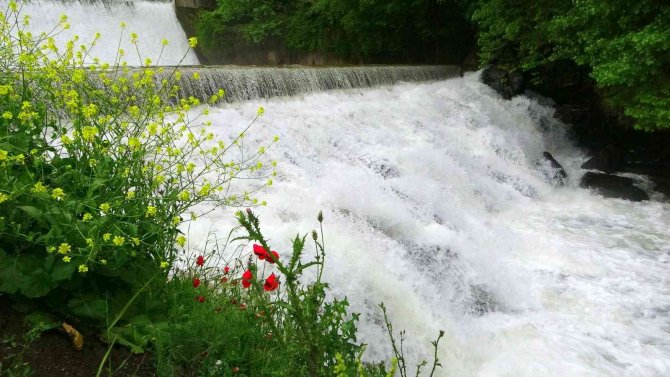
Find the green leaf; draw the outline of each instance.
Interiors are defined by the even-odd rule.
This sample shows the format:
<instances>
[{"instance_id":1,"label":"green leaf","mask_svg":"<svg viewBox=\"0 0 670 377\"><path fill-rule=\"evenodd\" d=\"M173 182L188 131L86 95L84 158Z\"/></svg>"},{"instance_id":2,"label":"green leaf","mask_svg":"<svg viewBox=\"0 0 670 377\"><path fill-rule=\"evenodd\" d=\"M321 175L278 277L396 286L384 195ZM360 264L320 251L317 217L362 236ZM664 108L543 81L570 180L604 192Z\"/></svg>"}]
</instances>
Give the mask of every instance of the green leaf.
<instances>
[{"instance_id":1,"label":"green leaf","mask_svg":"<svg viewBox=\"0 0 670 377\"><path fill-rule=\"evenodd\" d=\"M69 300L67 305L74 315L102 322L106 319L107 304L105 300L91 295L81 298L77 298Z\"/></svg>"},{"instance_id":2,"label":"green leaf","mask_svg":"<svg viewBox=\"0 0 670 377\"><path fill-rule=\"evenodd\" d=\"M75 263L70 263L58 262L51 271L51 276L54 281L60 281L68 279L72 276L76 269Z\"/></svg>"}]
</instances>

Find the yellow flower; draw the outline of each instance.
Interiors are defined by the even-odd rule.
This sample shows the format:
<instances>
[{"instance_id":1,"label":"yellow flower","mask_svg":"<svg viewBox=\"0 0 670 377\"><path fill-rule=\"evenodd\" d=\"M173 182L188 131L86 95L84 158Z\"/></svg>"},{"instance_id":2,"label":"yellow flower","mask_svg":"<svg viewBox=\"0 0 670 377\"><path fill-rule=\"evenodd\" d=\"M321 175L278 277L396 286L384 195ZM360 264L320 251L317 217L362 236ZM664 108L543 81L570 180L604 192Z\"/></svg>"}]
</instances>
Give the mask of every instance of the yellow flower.
<instances>
[{"instance_id":1,"label":"yellow flower","mask_svg":"<svg viewBox=\"0 0 670 377\"><path fill-rule=\"evenodd\" d=\"M133 199L135 196L136 192L134 191L128 191L126 197L126 199Z\"/></svg>"},{"instance_id":2,"label":"yellow flower","mask_svg":"<svg viewBox=\"0 0 670 377\"><path fill-rule=\"evenodd\" d=\"M176 238L176 243L180 245L182 248L185 245L186 241L186 237L182 235L181 235Z\"/></svg>"},{"instance_id":3,"label":"yellow flower","mask_svg":"<svg viewBox=\"0 0 670 377\"><path fill-rule=\"evenodd\" d=\"M194 80L198 80L200 79L200 75L199 72L194 72L192 76Z\"/></svg>"},{"instance_id":4,"label":"yellow flower","mask_svg":"<svg viewBox=\"0 0 670 377\"><path fill-rule=\"evenodd\" d=\"M160 264L160 267L164 269L169 267L169 266L168 262L164 261L163 260Z\"/></svg>"},{"instance_id":5,"label":"yellow flower","mask_svg":"<svg viewBox=\"0 0 670 377\"><path fill-rule=\"evenodd\" d=\"M87 238L86 241L87 246L92 247L94 246L94 242L92 238Z\"/></svg>"},{"instance_id":6,"label":"yellow flower","mask_svg":"<svg viewBox=\"0 0 670 377\"><path fill-rule=\"evenodd\" d=\"M169 42L168 41L167 39L162 39L161 43L163 47L164 46L167 46Z\"/></svg>"},{"instance_id":7,"label":"yellow flower","mask_svg":"<svg viewBox=\"0 0 670 377\"><path fill-rule=\"evenodd\" d=\"M71 261L71 257L70 256L66 256L62 258L63 262L69 263Z\"/></svg>"},{"instance_id":8,"label":"yellow flower","mask_svg":"<svg viewBox=\"0 0 670 377\"><path fill-rule=\"evenodd\" d=\"M13 118L13 114L11 112L7 111L6 111L2 114L2 118L10 120Z\"/></svg>"},{"instance_id":9,"label":"yellow flower","mask_svg":"<svg viewBox=\"0 0 670 377\"><path fill-rule=\"evenodd\" d=\"M9 196L3 193L0 193L0 203L2 203L6 201L10 198Z\"/></svg>"},{"instance_id":10,"label":"yellow flower","mask_svg":"<svg viewBox=\"0 0 670 377\"><path fill-rule=\"evenodd\" d=\"M87 141L90 142L94 141L95 137L99 132L98 128L93 126L84 126L82 130L82 138ZM96 106L92 104L88 106Z\"/></svg>"},{"instance_id":11,"label":"yellow flower","mask_svg":"<svg viewBox=\"0 0 670 377\"><path fill-rule=\"evenodd\" d=\"M115 236L113 240L113 243L117 246L122 246L125 241L125 238L121 236Z\"/></svg>"},{"instance_id":12,"label":"yellow flower","mask_svg":"<svg viewBox=\"0 0 670 377\"><path fill-rule=\"evenodd\" d=\"M65 196L65 195L64 191L60 188L54 188L52 192L52 198L58 201L62 200Z\"/></svg>"},{"instance_id":13,"label":"yellow flower","mask_svg":"<svg viewBox=\"0 0 670 377\"><path fill-rule=\"evenodd\" d=\"M89 213L85 213L83 216L83 221L88 221L92 220L93 216Z\"/></svg>"},{"instance_id":14,"label":"yellow flower","mask_svg":"<svg viewBox=\"0 0 670 377\"><path fill-rule=\"evenodd\" d=\"M106 259L102 259L101 261L100 259L100 263L103 265L107 265L107 261Z\"/></svg>"},{"instance_id":15,"label":"yellow flower","mask_svg":"<svg viewBox=\"0 0 670 377\"><path fill-rule=\"evenodd\" d=\"M107 233L103 234L103 240L105 241L109 241L111 237L111 234L110 233Z\"/></svg>"},{"instance_id":16,"label":"yellow flower","mask_svg":"<svg viewBox=\"0 0 670 377\"><path fill-rule=\"evenodd\" d=\"M47 249L47 250L49 254L54 253L56 250L57 249L53 246L52 246Z\"/></svg>"},{"instance_id":17,"label":"yellow flower","mask_svg":"<svg viewBox=\"0 0 670 377\"><path fill-rule=\"evenodd\" d=\"M34 192L36 194L42 194L46 192L47 192L47 188L41 183L43 182L37 182L30 191Z\"/></svg>"},{"instance_id":18,"label":"yellow flower","mask_svg":"<svg viewBox=\"0 0 670 377\"><path fill-rule=\"evenodd\" d=\"M174 216L172 222L173 225L175 226L181 223L181 217L179 216Z\"/></svg>"},{"instance_id":19,"label":"yellow flower","mask_svg":"<svg viewBox=\"0 0 670 377\"><path fill-rule=\"evenodd\" d=\"M262 106L260 107L259 107L257 112L257 116L263 116L264 112L264 108Z\"/></svg>"},{"instance_id":20,"label":"yellow flower","mask_svg":"<svg viewBox=\"0 0 670 377\"><path fill-rule=\"evenodd\" d=\"M102 212L105 213L109 212L111 208L109 203L101 203L99 207Z\"/></svg>"},{"instance_id":21,"label":"yellow flower","mask_svg":"<svg viewBox=\"0 0 670 377\"><path fill-rule=\"evenodd\" d=\"M188 201L190 198L190 193L187 191L181 191L183 192L179 193L178 198L183 201Z\"/></svg>"},{"instance_id":22,"label":"yellow flower","mask_svg":"<svg viewBox=\"0 0 670 377\"><path fill-rule=\"evenodd\" d=\"M155 216L157 212L157 208L153 206L148 206L146 212L146 217L150 217Z\"/></svg>"},{"instance_id":23,"label":"yellow flower","mask_svg":"<svg viewBox=\"0 0 670 377\"><path fill-rule=\"evenodd\" d=\"M132 238L133 243L137 246L139 246L141 241L140 240L139 238L135 237Z\"/></svg>"},{"instance_id":24,"label":"yellow flower","mask_svg":"<svg viewBox=\"0 0 670 377\"><path fill-rule=\"evenodd\" d=\"M87 266L82 264L78 266L78 270L80 273L84 273L88 271L88 267Z\"/></svg>"},{"instance_id":25,"label":"yellow flower","mask_svg":"<svg viewBox=\"0 0 670 377\"><path fill-rule=\"evenodd\" d=\"M58 248L58 252L61 254L66 254L71 251L71 246L67 243L62 243Z\"/></svg>"},{"instance_id":26,"label":"yellow flower","mask_svg":"<svg viewBox=\"0 0 670 377\"><path fill-rule=\"evenodd\" d=\"M191 48L195 48L197 46L198 42L198 41L196 37L192 37L188 39L189 45Z\"/></svg>"}]
</instances>

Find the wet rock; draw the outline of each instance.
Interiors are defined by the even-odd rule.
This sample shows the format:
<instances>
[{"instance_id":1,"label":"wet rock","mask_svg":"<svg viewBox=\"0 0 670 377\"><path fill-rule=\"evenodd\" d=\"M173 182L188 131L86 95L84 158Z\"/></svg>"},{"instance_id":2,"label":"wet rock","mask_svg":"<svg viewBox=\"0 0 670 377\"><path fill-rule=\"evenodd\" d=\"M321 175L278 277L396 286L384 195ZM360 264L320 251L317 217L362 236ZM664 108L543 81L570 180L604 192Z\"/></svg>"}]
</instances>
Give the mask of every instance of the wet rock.
<instances>
[{"instance_id":1,"label":"wet rock","mask_svg":"<svg viewBox=\"0 0 670 377\"><path fill-rule=\"evenodd\" d=\"M544 160L548 162L552 168L552 172L545 175L551 182L555 182L559 185L564 185L567 181L568 176L566 172L562 166L550 153L545 151L543 155Z\"/></svg>"},{"instance_id":2,"label":"wet rock","mask_svg":"<svg viewBox=\"0 0 670 377\"><path fill-rule=\"evenodd\" d=\"M482 72L481 81L492 88L504 98L509 99L523 92L523 76L517 72L511 72L502 69L496 66L489 66Z\"/></svg>"},{"instance_id":3,"label":"wet rock","mask_svg":"<svg viewBox=\"0 0 670 377\"><path fill-rule=\"evenodd\" d=\"M633 185L634 181L630 178L607 174L590 172L588 172L581 178L580 187L584 188L593 189L602 195L607 198L618 198L633 201L638 201L649 200L647 193Z\"/></svg>"},{"instance_id":4,"label":"wet rock","mask_svg":"<svg viewBox=\"0 0 670 377\"><path fill-rule=\"evenodd\" d=\"M597 170L607 173L612 173L620 170L624 162L624 151L616 145L610 144L606 148L595 153L593 157L586 161L581 167L582 169Z\"/></svg>"}]
</instances>

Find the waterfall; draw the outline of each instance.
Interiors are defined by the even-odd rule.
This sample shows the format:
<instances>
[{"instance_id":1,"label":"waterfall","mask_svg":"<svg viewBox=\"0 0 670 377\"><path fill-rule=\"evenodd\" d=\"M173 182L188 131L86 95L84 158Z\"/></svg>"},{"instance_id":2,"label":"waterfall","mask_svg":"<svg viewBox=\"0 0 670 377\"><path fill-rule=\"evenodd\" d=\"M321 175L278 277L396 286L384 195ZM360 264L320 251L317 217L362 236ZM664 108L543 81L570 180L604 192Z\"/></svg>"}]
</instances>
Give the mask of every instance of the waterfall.
<instances>
[{"instance_id":1,"label":"waterfall","mask_svg":"<svg viewBox=\"0 0 670 377\"><path fill-rule=\"evenodd\" d=\"M447 332L438 353L444 368L438 370L440 376L562 377L567 376L667 376L670 372L670 291L667 284L670 259L670 204L653 201L637 203L601 197L578 186L584 154L565 136L565 126L553 118L553 110L523 96L507 102L478 81L477 75L428 83L402 83L391 86L312 93L298 96L224 104L209 114L219 138L240 133L262 105L266 112L250 130L244 144L270 140L276 133L281 141L266 154L279 162L274 184L258 196L269 204L256 210L272 247L286 256L297 231L305 235L317 226L316 215L321 208L325 216L326 276L332 296L347 297L354 311L361 313L359 340L368 344L367 360L385 359L391 355L377 304L384 301L396 329L407 329L408 361L432 357L430 342L441 328ZM189 226L189 239L196 253L210 234L225 235L234 224L234 209L219 209ZM542 151L550 151L569 173L568 186L558 187L546 180L548 165L541 163Z\"/></svg>"},{"instance_id":2,"label":"waterfall","mask_svg":"<svg viewBox=\"0 0 670 377\"><path fill-rule=\"evenodd\" d=\"M220 89L225 89L227 102L234 102L260 98L281 97L337 89L345 89L371 87L383 85L391 85L403 82L434 81L459 75L459 68L455 66L375 66L353 67L322 67L318 68L300 67L247 67L224 66L220 67L189 67L181 69L184 77L180 83L182 97L192 96L205 101ZM169 69L162 76L173 74ZM194 78L196 72L198 79Z\"/></svg>"},{"instance_id":3,"label":"waterfall","mask_svg":"<svg viewBox=\"0 0 670 377\"><path fill-rule=\"evenodd\" d=\"M101 33L101 38L91 52L89 62L94 58L99 58L101 62L114 63L119 48L125 51L123 59L130 65L141 65L146 58L150 58L154 64L169 65L181 64L186 65L198 64L197 56L189 49L187 38L176 17L172 1L158 0L68 0L64 1L48 0L33 0L18 2L21 7L21 14L31 16L31 25L27 28L35 34L42 32L50 32L59 22L61 15L67 15L70 28L57 35L55 39L60 46L64 46L66 41L78 36L80 40L75 45L92 43L96 33ZM9 0L0 0L0 8L3 12L8 6ZM131 44L131 33L136 33L138 36L137 45ZM168 44L161 55L163 38L167 40ZM122 22L126 24L125 28L120 27Z\"/></svg>"}]
</instances>

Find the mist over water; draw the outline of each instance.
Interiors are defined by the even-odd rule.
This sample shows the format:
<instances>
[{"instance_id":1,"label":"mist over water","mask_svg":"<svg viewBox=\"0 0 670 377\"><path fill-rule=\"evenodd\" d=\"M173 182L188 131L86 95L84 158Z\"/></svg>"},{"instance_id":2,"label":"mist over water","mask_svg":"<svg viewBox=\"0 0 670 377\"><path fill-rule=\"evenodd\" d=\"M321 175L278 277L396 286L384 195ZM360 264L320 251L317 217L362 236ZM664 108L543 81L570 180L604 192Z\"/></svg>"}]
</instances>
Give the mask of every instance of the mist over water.
<instances>
[{"instance_id":1,"label":"mist over water","mask_svg":"<svg viewBox=\"0 0 670 377\"><path fill-rule=\"evenodd\" d=\"M385 302L396 330L407 329L409 361L431 357L430 343L441 328L447 332L439 352L443 376L667 376L670 372L670 289L668 285L670 205L654 201L639 203L603 198L578 187L579 167L586 157L570 143L549 109L522 96L506 102L472 76L426 84L404 84L373 89L338 91L224 105L211 113L218 133L224 137L240 131L254 116L259 105L265 106L265 114L249 133L249 138L264 142L279 134L280 142L267 153L279 162L279 175L261 196L269 205L258 209L263 228L275 249L287 256L291 238L317 227L316 212L325 210L326 276L334 296L348 298L355 312L361 312L360 340L368 344L368 360L387 359L390 354L377 303ZM221 209L190 225L190 241L196 250L211 231L223 236L234 224L233 209ZM543 174L549 167L538 162L544 150L551 152L570 174L568 187L557 188Z\"/></svg>"},{"instance_id":2,"label":"mist over water","mask_svg":"<svg viewBox=\"0 0 670 377\"><path fill-rule=\"evenodd\" d=\"M30 15L31 23L28 29L36 35L42 32L51 32L59 23L62 14L68 16L69 30L64 30L55 37L58 46L64 50L65 43L76 35L79 39L74 46L91 43L98 31L102 36L86 61L90 63L97 57L102 62L115 63L119 47L125 51L125 55L121 60L131 65L142 65L147 57L155 64L166 65L174 65L178 64L189 65L199 64L196 54L189 50L187 38L176 17L173 3L168 1L78 0L60 1L32 0L18 3L21 8L21 15ZM7 8L9 0L0 0L0 10L4 12ZM137 47L131 43L131 33L137 33L138 37ZM167 39L168 43L161 57L162 39ZM125 22L127 26L122 31L121 22Z\"/></svg>"}]
</instances>

